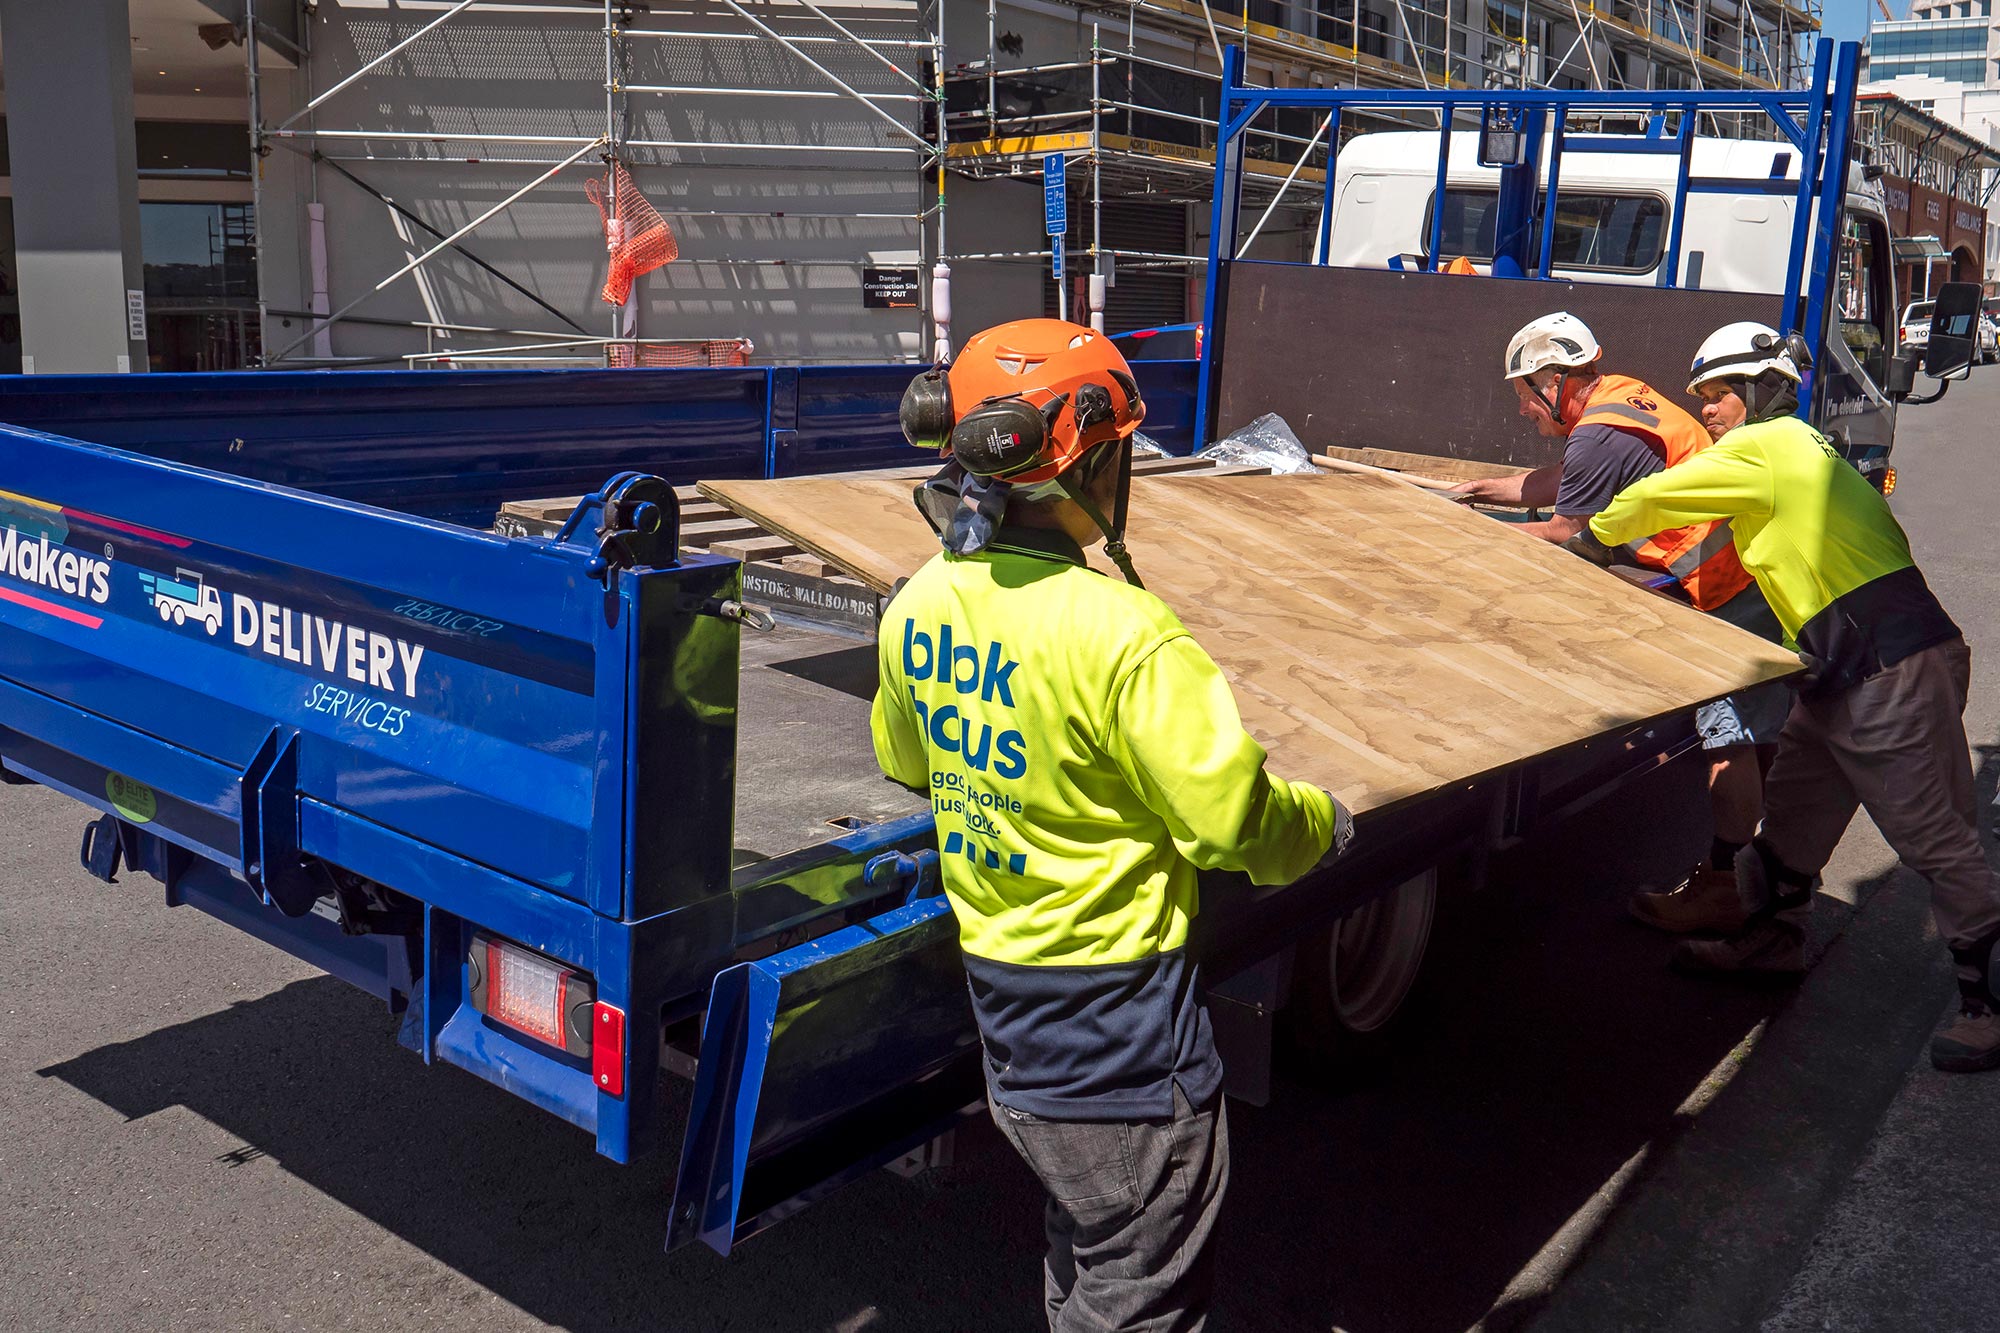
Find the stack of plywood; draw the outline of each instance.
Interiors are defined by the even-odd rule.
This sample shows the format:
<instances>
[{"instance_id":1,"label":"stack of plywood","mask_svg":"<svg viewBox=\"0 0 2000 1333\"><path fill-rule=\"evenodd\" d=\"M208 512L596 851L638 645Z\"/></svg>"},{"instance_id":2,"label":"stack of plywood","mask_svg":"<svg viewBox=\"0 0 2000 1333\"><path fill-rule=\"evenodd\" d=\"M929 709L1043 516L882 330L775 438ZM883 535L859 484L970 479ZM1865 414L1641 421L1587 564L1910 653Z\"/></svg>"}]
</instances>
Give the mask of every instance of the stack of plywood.
<instances>
[{"instance_id":1,"label":"stack of plywood","mask_svg":"<svg viewBox=\"0 0 2000 1333\"><path fill-rule=\"evenodd\" d=\"M1402 482L1376 475L1326 474L1317 476L1153 477L1134 485L1129 542L1142 577L1175 611L1231 678L1247 728L1271 752L1273 772L1327 786L1358 812L1395 804L1611 731L1686 710L1724 694L1798 671L1798 659L1763 640L1618 579L1562 550ZM913 509L907 479L848 476L704 483L701 493L820 556L885 594L938 552L936 538Z\"/></svg>"}]
</instances>

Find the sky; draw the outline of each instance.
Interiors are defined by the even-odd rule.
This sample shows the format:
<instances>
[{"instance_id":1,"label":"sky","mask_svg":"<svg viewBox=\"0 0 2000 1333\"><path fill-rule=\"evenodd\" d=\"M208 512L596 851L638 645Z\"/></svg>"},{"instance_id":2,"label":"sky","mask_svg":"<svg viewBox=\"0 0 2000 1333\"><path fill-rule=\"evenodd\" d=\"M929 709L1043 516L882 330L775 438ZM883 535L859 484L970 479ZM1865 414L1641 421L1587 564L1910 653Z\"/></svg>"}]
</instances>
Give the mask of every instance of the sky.
<instances>
[{"instance_id":1,"label":"sky","mask_svg":"<svg viewBox=\"0 0 2000 1333\"><path fill-rule=\"evenodd\" d=\"M1860 40L1865 36L1870 18L1879 17L1879 11L1873 0L1824 0L1824 35L1837 40ZM1890 0L1890 9L1900 17L1906 17L1909 9L1908 0Z\"/></svg>"}]
</instances>

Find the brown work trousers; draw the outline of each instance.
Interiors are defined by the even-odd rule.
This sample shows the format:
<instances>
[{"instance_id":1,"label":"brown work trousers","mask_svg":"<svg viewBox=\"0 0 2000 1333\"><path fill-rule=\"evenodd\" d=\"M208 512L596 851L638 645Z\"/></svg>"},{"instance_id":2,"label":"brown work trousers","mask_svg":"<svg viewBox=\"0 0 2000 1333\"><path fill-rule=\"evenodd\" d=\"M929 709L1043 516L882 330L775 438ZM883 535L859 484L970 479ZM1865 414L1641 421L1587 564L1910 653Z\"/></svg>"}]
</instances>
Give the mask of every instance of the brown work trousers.
<instances>
[{"instance_id":1,"label":"brown work trousers","mask_svg":"<svg viewBox=\"0 0 2000 1333\"><path fill-rule=\"evenodd\" d=\"M1858 807L1865 808L1901 861L1931 881L1934 920L1948 948L1966 948L2000 929L2000 881L1989 867L1980 838L1974 776L1962 720L1969 684L1970 652L1961 638L1922 650L1851 687L1825 698L1798 698L1787 719L1764 788L1763 838L1781 862L1795 871L1817 875L1826 866ZM1961 977L1974 980L1981 970L1961 965Z\"/></svg>"}]
</instances>

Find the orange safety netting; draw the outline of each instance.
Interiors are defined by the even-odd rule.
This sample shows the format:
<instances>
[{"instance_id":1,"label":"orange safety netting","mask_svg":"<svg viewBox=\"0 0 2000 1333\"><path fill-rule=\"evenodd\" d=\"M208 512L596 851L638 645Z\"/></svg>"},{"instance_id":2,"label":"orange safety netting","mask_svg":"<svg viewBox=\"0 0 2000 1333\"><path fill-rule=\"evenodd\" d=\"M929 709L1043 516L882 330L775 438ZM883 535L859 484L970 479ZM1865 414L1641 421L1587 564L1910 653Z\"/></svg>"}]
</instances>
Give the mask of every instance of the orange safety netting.
<instances>
[{"instance_id":1,"label":"orange safety netting","mask_svg":"<svg viewBox=\"0 0 2000 1333\"><path fill-rule=\"evenodd\" d=\"M635 278L676 259L678 244L664 219L639 191L623 163L614 161L605 179L586 181L586 195L599 211L611 260L601 297L613 306L625 304Z\"/></svg>"},{"instance_id":2,"label":"orange safety netting","mask_svg":"<svg viewBox=\"0 0 2000 1333\"><path fill-rule=\"evenodd\" d=\"M614 343L607 345L607 364L613 368L662 367L731 367L748 365L752 346L748 339L718 339L712 340L650 341L635 343Z\"/></svg>"}]
</instances>

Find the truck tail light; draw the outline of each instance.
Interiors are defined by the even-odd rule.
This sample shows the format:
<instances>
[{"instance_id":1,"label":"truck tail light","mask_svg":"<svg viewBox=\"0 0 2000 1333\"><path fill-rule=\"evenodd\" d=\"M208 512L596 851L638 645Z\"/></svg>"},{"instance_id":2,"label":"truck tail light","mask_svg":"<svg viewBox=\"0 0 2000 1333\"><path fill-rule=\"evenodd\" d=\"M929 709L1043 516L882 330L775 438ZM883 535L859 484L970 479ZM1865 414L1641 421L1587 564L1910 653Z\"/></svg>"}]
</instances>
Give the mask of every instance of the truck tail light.
<instances>
[{"instance_id":1,"label":"truck tail light","mask_svg":"<svg viewBox=\"0 0 2000 1333\"><path fill-rule=\"evenodd\" d=\"M513 948L496 940L487 943L489 1014L495 1019L552 1045L562 1045L564 1001L573 972L534 955Z\"/></svg>"},{"instance_id":2,"label":"truck tail light","mask_svg":"<svg viewBox=\"0 0 2000 1333\"><path fill-rule=\"evenodd\" d=\"M468 957L469 987L474 1008L495 1022L573 1055L591 1055L593 1047L594 987L588 975L568 965L493 936L476 935Z\"/></svg>"}]
</instances>

